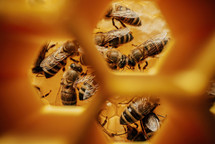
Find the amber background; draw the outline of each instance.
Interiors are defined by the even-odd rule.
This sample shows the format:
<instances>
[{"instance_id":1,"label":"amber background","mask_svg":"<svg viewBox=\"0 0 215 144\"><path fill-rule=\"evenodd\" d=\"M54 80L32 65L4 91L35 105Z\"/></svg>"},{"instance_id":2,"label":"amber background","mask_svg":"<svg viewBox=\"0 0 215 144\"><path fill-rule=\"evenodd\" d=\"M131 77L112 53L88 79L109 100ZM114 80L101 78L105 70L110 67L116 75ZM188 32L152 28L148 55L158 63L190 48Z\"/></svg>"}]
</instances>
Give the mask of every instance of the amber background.
<instances>
[{"instance_id":1,"label":"amber background","mask_svg":"<svg viewBox=\"0 0 215 144\"><path fill-rule=\"evenodd\" d=\"M178 0L179 1L163 0L157 1L161 11L166 19L169 26L176 41L174 45L162 62L160 62L157 75L151 76L143 76L115 75L108 72L104 62L94 48L91 33L97 22L102 16L105 8L107 7L108 1L87 0L73 1L64 1L58 2L57 6L48 1L49 6L45 7L38 5L31 6L27 5L25 0L17 1L0 1L1 55L0 62L2 68L0 72L1 86L1 98L0 102L1 110L0 131L2 135L1 140L2 143L44 142L67 143L105 143L105 139L100 134L97 128L92 124L98 109L109 95L115 93L128 94L133 92L140 93L147 92L160 93L167 104L169 117L166 124L152 141L152 143L214 143L214 120L205 104L203 94L209 80L214 73L214 19L214 2L209 0L192 1ZM80 108L67 108L51 107L42 105L36 93L33 89L28 78L28 70L36 56L43 39L65 38L66 39L71 37L71 35L75 36L81 43L85 50L92 59L88 59L96 69L96 73L103 89L100 93L102 96L97 98L93 104L88 107L87 112ZM104 69L99 69L97 65L103 65ZM131 86L132 90L128 89L124 90L127 86ZM106 77L102 77L105 73Z\"/></svg>"}]
</instances>

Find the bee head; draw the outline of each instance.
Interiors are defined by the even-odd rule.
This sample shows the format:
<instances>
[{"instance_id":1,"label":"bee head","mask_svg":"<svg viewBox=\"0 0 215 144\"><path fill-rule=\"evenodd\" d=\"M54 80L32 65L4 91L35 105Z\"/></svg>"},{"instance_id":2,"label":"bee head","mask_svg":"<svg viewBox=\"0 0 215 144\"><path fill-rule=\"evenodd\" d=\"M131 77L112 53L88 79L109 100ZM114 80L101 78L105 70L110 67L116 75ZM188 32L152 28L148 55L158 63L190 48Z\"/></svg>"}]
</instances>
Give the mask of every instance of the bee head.
<instances>
[{"instance_id":1,"label":"bee head","mask_svg":"<svg viewBox=\"0 0 215 144\"><path fill-rule=\"evenodd\" d=\"M115 50L111 50L113 51L108 51L106 54L107 58L107 62L110 63L110 62L113 63L117 63L119 60L119 52Z\"/></svg>"},{"instance_id":2,"label":"bee head","mask_svg":"<svg viewBox=\"0 0 215 144\"><path fill-rule=\"evenodd\" d=\"M78 42L74 40L75 41L67 41L64 45L64 51L71 54L77 53L78 51L79 46Z\"/></svg>"},{"instance_id":3,"label":"bee head","mask_svg":"<svg viewBox=\"0 0 215 144\"><path fill-rule=\"evenodd\" d=\"M108 65L110 69L111 68L112 70L116 70L117 69L117 65L113 63L109 63Z\"/></svg>"},{"instance_id":4,"label":"bee head","mask_svg":"<svg viewBox=\"0 0 215 144\"><path fill-rule=\"evenodd\" d=\"M99 33L96 33L95 37L95 41L96 45L103 46L105 45L104 40L105 38L102 32L97 32Z\"/></svg>"},{"instance_id":5,"label":"bee head","mask_svg":"<svg viewBox=\"0 0 215 144\"><path fill-rule=\"evenodd\" d=\"M81 65L76 63L72 63L70 66L70 68L81 73L83 70Z\"/></svg>"}]
</instances>

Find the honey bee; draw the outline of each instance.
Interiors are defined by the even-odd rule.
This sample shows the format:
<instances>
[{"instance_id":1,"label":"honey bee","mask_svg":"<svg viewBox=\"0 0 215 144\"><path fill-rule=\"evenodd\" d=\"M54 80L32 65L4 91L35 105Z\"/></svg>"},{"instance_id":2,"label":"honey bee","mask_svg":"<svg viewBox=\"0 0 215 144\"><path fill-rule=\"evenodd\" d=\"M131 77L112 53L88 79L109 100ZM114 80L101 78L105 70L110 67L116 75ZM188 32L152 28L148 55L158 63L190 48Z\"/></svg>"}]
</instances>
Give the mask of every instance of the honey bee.
<instances>
[{"instance_id":1,"label":"honey bee","mask_svg":"<svg viewBox=\"0 0 215 144\"><path fill-rule=\"evenodd\" d=\"M147 134L146 129L144 127L145 120L144 122L142 119L148 119L152 117L147 116L154 111L154 110L159 104L158 105L159 100L158 98L146 97L141 97L137 98L129 104L126 108L122 113L120 117L120 124L123 125L128 125L138 122L136 121L140 121L141 126L143 134L147 140L149 138ZM153 120L147 121L150 124L147 124L149 128L151 123L150 122Z\"/></svg>"},{"instance_id":2,"label":"honey bee","mask_svg":"<svg viewBox=\"0 0 215 144\"><path fill-rule=\"evenodd\" d=\"M126 27L122 27L124 28L118 28L120 29L113 30L106 32L97 32L95 35L95 41L96 45L108 48L109 47L113 48L117 48L119 45L130 42L134 37L132 36L132 32Z\"/></svg>"},{"instance_id":3,"label":"honey bee","mask_svg":"<svg viewBox=\"0 0 215 144\"><path fill-rule=\"evenodd\" d=\"M84 82L79 90L79 99L81 100L85 100L89 98L95 94L98 88L98 85L95 80L95 76L91 75L89 76L87 76L83 79L85 79Z\"/></svg>"},{"instance_id":4,"label":"honey bee","mask_svg":"<svg viewBox=\"0 0 215 144\"><path fill-rule=\"evenodd\" d=\"M128 56L128 64L129 66L134 68L138 62L138 68L141 69L140 64L141 62L145 60L146 65L142 68L144 69L148 66L148 62L145 59L149 57L153 57L161 53L164 47L167 43L169 40L169 38L166 38L166 37L162 39L156 38L158 39L152 39L148 40L141 44L137 46L136 47L135 49L131 50L130 54Z\"/></svg>"},{"instance_id":5,"label":"honey bee","mask_svg":"<svg viewBox=\"0 0 215 144\"><path fill-rule=\"evenodd\" d=\"M103 131L110 137L112 137L124 135L126 134L126 139L130 141L145 141L152 137L156 131L160 128L160 121L156 114L152 113L150 113L147 115L142 119L140 121L142 131L141 131L138 129L139 125L135 123L136 127L132 126L129 124L126 125L126 127L124 127L125 132L119 133L114 133L110 132L106 129L104 127L108 121L107 120L107 116L103 123L102 124L99 119L99 122L102 127L103 127Z\"/></svg>"},{"instance_id":6,"label":"honey bee","mask_svg":"<svg viewBox=\"0 0 215 144\"><path fill-rule=\"evenodd\" d=\"M141 26L141 21L139 17L135 12L128 8L120 5L119 4L115 4L111 6L113 7L111 8L107 11L107 12L105 16L105 18L112 18L113 25L116 27L115 22L114 24L114 19L119 20L117 21L123 22L130 25L137 26Z\"/></svg>"},{"instance_id":7,"label":"honey bee","mask_svg":"<svg viewBox=\"0 0 215 144\"><path fill-rule=\"evenodd\" d=\"M120 124L122 125L126 125L134 123L142 119L150 113L159 105L158 103L159 99L158 98L146 97L139 97L137 98L129 104L129 105L123 112L120 117Z\"/></svg>"},{"instance_id":8,"label":"honey bee","mask_svg":"<svg viewBox=\"0 0 215 144\"><path fill-rule=\"evenodd\" d=\"M67 71L64 72L63 77L61 80L61 88L62 86L61 93L61 100L63 105L75 105L77 102L77 96L75 84L81 74L81 73L83 70L81 65L80 64L72 63Z\"/></svg>"},{"instance_id":9,"label":"honey bee","mask_svg":"<svg viewBox=\"0 0 215 144\"><path fill-rule=\"evenodd\" d=\"M111 50L113 49L109 50L105 53L105 59L111 69L115 69L120 68L118 69L124 68L127 64L127 56L123 54L119 51L117 50Z\"/></svg>"},{"instance_id":10,"label":"honey bee","mask_svg":"<svg viewBox=\"0 0 215 144\"><path fill-rule=\"evenodd\" d=\"M66 63L66 61L67 57L72 56L78 55L78 46L76 41L67 41L55 51L46 57L45 56L45 55L48 50L48 44L44 45L36 61L35 65L32 69L32 72L36 74L41 74L45 75L46 78L50 78L56 74L60 69L65 67Z\"/></svg>"}]
</instances>

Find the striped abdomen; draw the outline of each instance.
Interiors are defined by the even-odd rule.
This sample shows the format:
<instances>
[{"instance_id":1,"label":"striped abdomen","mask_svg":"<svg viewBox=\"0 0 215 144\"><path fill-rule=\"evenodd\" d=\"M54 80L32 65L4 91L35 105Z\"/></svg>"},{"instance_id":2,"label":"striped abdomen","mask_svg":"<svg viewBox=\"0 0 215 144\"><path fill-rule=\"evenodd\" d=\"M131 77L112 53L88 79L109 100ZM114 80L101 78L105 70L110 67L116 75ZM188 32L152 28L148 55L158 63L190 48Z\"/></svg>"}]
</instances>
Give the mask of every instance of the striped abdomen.
<instances>
[{"instance_id":1,"label":"striped abdomen","mask_svg":"<svg viewBox=\"0 0 215 144\"><path fill-rule=\"evenodd\" d=\"M65 59L61 61L57 61L55 58L53 63L45 63L43 67L42 68L45 74L45 77L48 78L49 78L55 75L60 69L66 65L66 59Z\"/></svg>"},{"instance_id":2,"label":"striped abdomen","mask_svg":"<svg viewBox=\"0 0 215 144\"><path fill-rule=\"evenodd\" d=\"M77 102L77 97L76 92L74 88L70 86L71 87L63 86L61 92L61 96L62 104L65 105L75 105Z\"/></svg>"},{"instance_id":3,"label":"striped abdomen","mask_svg":"<svg viewBox=\"0 0 215 144\"><path fill-rule=\"evenodd\" d=\"M152 103L145 100L147 99L137 99L136 101L132 103L125 109L120 117L120 124L125 125L131 124L139 120L140 120L150 113L156 108L158 104L156 103Z\"/></svg>"},{"instance_id":4,"label":"striped abdomen","mask_svg":"<svg viewBox=\"0 0 215 144\"><path fill-rule=\"evenodd\" d=\"M148 42L147 43L144 47L144 48L147 52L147 56L154 56L162 52L163 49L166 44L167 44L168 40L169 39L164 39L162 40L156 40L154 41L152 40Z\"/></svg>"},{"instance_id":5,"label":"striped abdomen","mask_svg":"<svg viewBox=\"0 0 215 144\"><path fill-rule=\"evenodd\" d=\"M119 69L120 68L124 68L127 64L127 56L123 54L118 64Z\"/></svg>"},{"instance_id":6,"label":"striped abdomen","mask_svg":"<svg viewBox=\"0 0 215 144\"><path fill-rule=\"evenodd\" d=\"M122 35L118 36L110 41L109 42L109 46L117 47L121 44L123 44L131 41L132 39L133 41L133 37L134 38L130 32L126 34L122 36L120 36Z\"/></svg>"},{"instance_id":7,"label":"striped abdomen","mask_svg":"<svg viewBox=\"0 0 215 144\"><path fill-rule=\"evenodd\" d=\"M141 26L142 25L141 22L140 18L138 16L134 18L118 17L113 17L116 19L128 24L135 26Z\"/></svg>"}]
</instances>

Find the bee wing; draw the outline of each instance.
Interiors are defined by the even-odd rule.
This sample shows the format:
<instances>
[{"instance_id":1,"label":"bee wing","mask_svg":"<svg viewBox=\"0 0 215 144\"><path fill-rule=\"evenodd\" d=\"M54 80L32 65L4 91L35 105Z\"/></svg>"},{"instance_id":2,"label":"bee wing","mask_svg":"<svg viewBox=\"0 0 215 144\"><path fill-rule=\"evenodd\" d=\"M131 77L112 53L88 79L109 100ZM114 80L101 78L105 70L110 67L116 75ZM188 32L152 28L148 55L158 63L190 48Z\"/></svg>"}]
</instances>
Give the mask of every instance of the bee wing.
<instances>
[{"instance_id":1,"label":"bee wing","mask_svg":"<svg viewBox=\"0 0 215 144\"><path fill-rule=\"evenodd\" d=\"M122 11L118 11L112 12L112 17L118 18L116 17L130 18L134 18L138 17L136 13L134 11L130 10L126 10Z\"/></svg>"},{"instance_id":2,"label":"bee wing","mask_svg":"<svg viewBox=\"0 0 215 144\"><path fill-rule=\"evenodd\" d=\"M99 46L96 45L97 50L104 56L105 54L108 50L107 48Z\"/></svg>"},{"instance_id":3,"label":"bee wing","mask_svg":"<svg viewBox=\"0 0 215 144\"><path fill-rule=\"evenodd\" d=\"M151 39L149 39L145 41L141 44L137 46L137 48L142 47L140 48L147 46L149 45L147 44L153 43L153 40Z\"/></svg>"},{"instance_id":4,"label":"bee wing","mask_svg":"<svg viewBox=\"0 0 215 144\"><path fill-rule=\"evenodd\" d=\"M167 32L163 32L163 33L158 34L152 37L153 40L162 40L166 38L167 38Z\"/></svg>"},{"instance_id":5,"label":"bee wing","mask_svg":"<svg viewBox=\"0 0 215 144\"><path fill-rule=\"evenodd\" d=\"M159 119L156 115L157 114L152 113L148 115L145 120L145 124L147 128L154 132L158 130L160 128L160 124Z\"/></svg>"},{"instance_id":6,"label":"bee wing","mask_svg":"<svg viewBox=\"0 0 215 144\"><path fill-rule=\"evenodd\" d=\"M122 37L129 33L131 31L127 28L123 28L119 29L110 31L103 35L105 35L105 41L108 42L118 37Z\"/></svg>"},{"instance_id":7,"label":"bee wing","mask_svg":"<svg viewBox=\"0 0 215 144\"><path fill-rule=\"evenodd\" d=\"M48 56L41 62L40 67L45 67L43 66L49 65L50 67L50 69L54 67L59 64L62 60L66 59L66 58L70 55L62 51L62 48L64 47L61 47L59 48L54 52Z\"/></svg>"}]
</instances>

